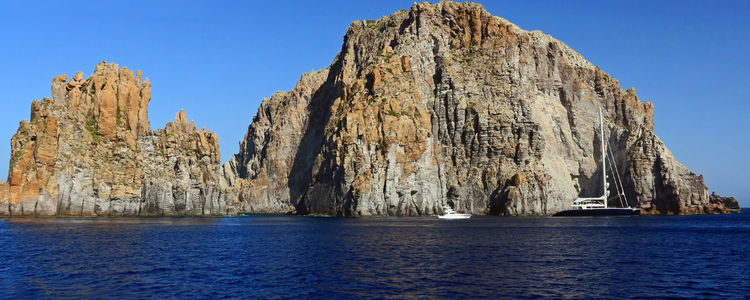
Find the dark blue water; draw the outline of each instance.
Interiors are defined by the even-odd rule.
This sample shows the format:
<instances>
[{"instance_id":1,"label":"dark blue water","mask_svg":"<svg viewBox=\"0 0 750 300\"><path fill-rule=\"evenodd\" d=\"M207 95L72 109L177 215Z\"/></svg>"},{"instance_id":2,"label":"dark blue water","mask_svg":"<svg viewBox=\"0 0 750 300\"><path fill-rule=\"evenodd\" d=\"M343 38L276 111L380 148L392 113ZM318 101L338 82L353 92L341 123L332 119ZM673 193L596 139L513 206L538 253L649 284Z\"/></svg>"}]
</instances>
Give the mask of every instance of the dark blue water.
<instances>
[{"instance_id":1,"label":"dark blue water","mask_svg":"<svg viewBox=\"0 0 750 300\"><path fill-rule=\"evenodd\" d=\"M750 213L718 216L560 218L544 217L480 217L459 221L441 221L431 218L323 218L280 216L263 216L224 218L90 218L0 219L0 298L231 298L545 298L627 298L634 297L743 298L750 293Z\"/></svg>"}]
</instances>

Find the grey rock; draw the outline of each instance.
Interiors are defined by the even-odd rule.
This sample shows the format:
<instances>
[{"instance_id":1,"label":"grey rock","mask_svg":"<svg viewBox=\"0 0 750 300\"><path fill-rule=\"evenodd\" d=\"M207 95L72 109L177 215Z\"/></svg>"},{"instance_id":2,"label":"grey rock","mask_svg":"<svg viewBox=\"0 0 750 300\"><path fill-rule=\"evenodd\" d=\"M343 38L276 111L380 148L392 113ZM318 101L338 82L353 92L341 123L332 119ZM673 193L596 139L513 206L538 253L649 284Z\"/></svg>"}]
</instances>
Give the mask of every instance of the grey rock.
<instances>
[{"instance_id":1,"label":"grey rock","mask_svg":"<svg viewBox=\"0 0 750 300\"><path fill-rule=\"evenodd\" d=\"M607 145L611 148L631 206L641 207L644 213L678 214L727 212L722 200L710 200L702 177L694 174L676 160L653 132L653 105L639 100L634 89L622 90L618 82L563 43L540 32L527 32L503 19L492 16L477 4L444 1L436 4L422 3L378 20L353 22L346 34L342 50L328 69L304 75L293 90L264 99L236 156L224 166L225 178L244 196L241 207L255 211L288 210L304 214L349 215L437 215L447 203L458 210L481 214L510 215L551 214L567 208L576 197L600 194L601 178L598 124L598 108L604 109Z\"/></svg>"}]
</instances>

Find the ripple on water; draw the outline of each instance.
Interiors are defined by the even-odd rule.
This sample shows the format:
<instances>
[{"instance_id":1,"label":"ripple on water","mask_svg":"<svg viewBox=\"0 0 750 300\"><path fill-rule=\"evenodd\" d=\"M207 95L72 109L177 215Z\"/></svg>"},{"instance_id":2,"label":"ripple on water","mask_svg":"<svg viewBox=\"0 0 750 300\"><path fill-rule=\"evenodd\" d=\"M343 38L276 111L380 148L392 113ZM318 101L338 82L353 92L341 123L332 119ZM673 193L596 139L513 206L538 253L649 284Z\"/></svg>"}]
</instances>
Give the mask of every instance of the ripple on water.
<instances>
[{"instance_id":1,"label":"ripple on water","mask_svg":"<svg viewBox=\"0 0 750 300\"><path fill-rule=\"evenodd\" d=\"M750 274L748 260L750 231L748 214L725 216L645 217L635 218L550 218L540 217L506 218L478 217L462 222L445 222L430 218L313 218L286 216L257 216L230 218L124 218L0 219L0 298L76 297L147 298L283 298L298 297L343 299L369 297L398 298L611 298L638 297L735 298L749 294Z\"/></svg>"}]
</instances>

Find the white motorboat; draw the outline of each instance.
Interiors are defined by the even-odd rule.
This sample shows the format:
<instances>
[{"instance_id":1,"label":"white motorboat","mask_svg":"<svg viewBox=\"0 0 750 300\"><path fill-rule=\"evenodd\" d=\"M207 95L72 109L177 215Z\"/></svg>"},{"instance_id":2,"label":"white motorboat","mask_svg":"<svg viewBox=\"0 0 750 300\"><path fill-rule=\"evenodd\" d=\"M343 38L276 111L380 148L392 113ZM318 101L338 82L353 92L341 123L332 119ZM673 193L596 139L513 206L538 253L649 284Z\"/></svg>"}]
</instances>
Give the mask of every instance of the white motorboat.
<instances>
[{"instance_id":1,"label":"white motorboat","mask_svg":"<svg viewBox=\"0 0 750 300\"><path fill-rule=\"evenodd\" d=\"M472 214L465 214L457 213L456 211L449 207L444 207L444 214L437 217L440 219L452 220L455 219L466 219L471 218Z\"/></svg>"}]
</instances>

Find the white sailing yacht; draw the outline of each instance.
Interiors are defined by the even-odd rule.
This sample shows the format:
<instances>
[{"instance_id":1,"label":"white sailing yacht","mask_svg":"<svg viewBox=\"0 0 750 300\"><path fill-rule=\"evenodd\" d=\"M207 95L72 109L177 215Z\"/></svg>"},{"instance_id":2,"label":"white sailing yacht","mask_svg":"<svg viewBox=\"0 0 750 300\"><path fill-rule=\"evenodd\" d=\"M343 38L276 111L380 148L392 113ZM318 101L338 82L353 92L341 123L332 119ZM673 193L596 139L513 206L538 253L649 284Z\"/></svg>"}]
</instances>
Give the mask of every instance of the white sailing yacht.
<instances>
[{"instance_id":1,"label":"white sailing yacht","mask_svg":"<svg viewBox=\"0 0 750 300\"><path fill-rule=\"evenodd\" d=\"M577 198L572 205L572 209L559 212L553 216L602 216L625 215L640 215L640 209L629 207L625 197L624 188L620 179L614 160L614 156L611 151L607 152L605 145L605 138L602 111L600 107L599 112L600 122L602 163L602 189L603 193L601 197L581 198ZM615 183L618 195L616 197L620 198L620 201L623 207L608 207L609 185L607 181L606 165L608 155L611 159L610 163L617 179Z\"/></svg>"}]
</instances>

